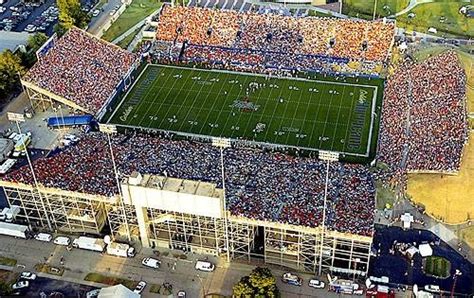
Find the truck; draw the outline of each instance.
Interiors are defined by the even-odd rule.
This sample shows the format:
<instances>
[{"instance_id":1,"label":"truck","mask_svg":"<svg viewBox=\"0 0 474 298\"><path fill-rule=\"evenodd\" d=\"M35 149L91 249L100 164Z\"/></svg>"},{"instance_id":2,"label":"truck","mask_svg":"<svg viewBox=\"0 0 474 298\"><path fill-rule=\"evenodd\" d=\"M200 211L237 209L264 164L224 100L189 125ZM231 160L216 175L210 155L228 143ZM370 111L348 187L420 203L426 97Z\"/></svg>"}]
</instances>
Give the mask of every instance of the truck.
<instances>
[{"instance_id":1,"label":"truck","mask_svg":"<svg viewBox=\"0 0 474 298\"><path fill-rule=\"evenodd\" d=\"M107 254L122 257L134 257L135 255L135 248L129 245L129 244L113 242L107 246L107 251L106 249Z\"/></svg>"},{"instance_id":2,"label":"truck","mask_svg":"<svg viewBox=\"0 0 474 298\"><path fill-rule=\"evenodd\" d=\"M0 233L1 235L14 236L12 237L27 239L27 238L29 231L28 227L26 226L16 224L0 222Z\"/></svg>"},{"instance_id":3,"label":"truck","mask_svg":"<svg viewBox=\"0 0 474 298\"><path fill-rule=\"evenodd\" d=\"M17 215L20 213L20 206L14 205L12 205L7 211L5 215L5 220L7 223L11 223L16 220Z\"/></svg>"},{"instance_id":4,"label":"truck","mask_svg":"<svg viewBox=\"0 0 474 298\"><path fill-rule=\"evenodd\" d=\"M100 252L104 252L106 245L103 239L82 236L74 240L72 246L76 248L80 248L82 249Z\"/></svg>"}]
</instances>

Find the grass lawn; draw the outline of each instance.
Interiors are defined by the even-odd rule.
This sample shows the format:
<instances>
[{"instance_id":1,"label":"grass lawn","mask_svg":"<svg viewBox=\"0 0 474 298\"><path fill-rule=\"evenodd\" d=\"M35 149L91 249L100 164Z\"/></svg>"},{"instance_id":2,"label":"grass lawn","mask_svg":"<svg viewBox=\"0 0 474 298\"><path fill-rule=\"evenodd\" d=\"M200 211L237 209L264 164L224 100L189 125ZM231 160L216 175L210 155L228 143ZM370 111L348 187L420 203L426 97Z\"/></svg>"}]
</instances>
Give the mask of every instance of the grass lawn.
<instances>
[{"instance_id":1,"label":"grass lawn","mask_svg":"<svg viewBox=\"0 0 474 298\"><path fill-rule=\"evenodd\" d=\"M160 7L163 4L159 1L155 0L133 0L130 6L128 6L124 12L120 16L104 34L101 38L108 41L112 41L119 36L138 23Z\"/></svg>"},{"instance_id":2,"label":"grass lawn","mask_svg":"<svg viewBox=\"0 0 474 298\"><path fill-rule=\"evenodd\" d=\"M397 26L413 31L417 31L427 33L428 28L432 27L437 29L437 35L450 37L451 36L474 37L474 18L468 18L459 13L459 9L467 4L466 2L456 1L442 1L430 3L422 4L417 6L408 13L405 14L397 17ZM409 13L415 13L416 16L411 19L407 17Z\"/></svg>"},{"instance_id":3,"label":"grass lawn","mask_svg":"<svg viewBox=\"0 0 474 298\"><path fill-rule=\"evenodd\" d=\"M42 272L59 276L62 276L64 272L64 268L59 267L55 267L42 263L40 263L35 265L35 270L38 272Z\"/></svg>"},{"instance_id":4,"label":"grass lawn","mask_svg":"<svg viewBox=\"0 0 474 298\"><path fill-rule=\"evenodd\" d=\"M309 9L308 12L308 16L323 17L332 17L334 16L330 13L324 13L311 9Z\"/></svg>"},{"instance_id":5,"label":"grass lawn","mask_svg":"<svg viewBox=\"0 0 474 298\"><path fill-rule=\"evenodd\" d=\"M124 127L132 126L177 132L186 135L222 137L251 142L266 143L310 150L318 149L342 152L354 156L367 156L372 125L377 121L377 117L372 118L372 112L376 107L378 102L377 97L382 94L381 80L373 79L363 79L353 82L329 78L325 81L302 79L270 78L250 74L214 71L177 67L169 67L150 65L142 74L140 78L112 117L111 122Z\"/></svg>"},{"instance_id":6,"label":"grass lawn","mask_svg":"<svg viewBox=\"0 0 474 298\"><path fill-rule=\"evenodd\" d=\"M460 238L466 242L473 250L474 248L474 226L470 226L470 227L465 228L460 231Z\"/></svg>"},{"instance_id":7,"label":"grass lawn","mask_svg":"<svg viewBox=\"0 0 474 298\"><path fill-rule=\"evenodd\" d=\"M0 257L0 265L9 266L15 266L17 264L17 260L15 259L4 257Z\"/></svg>"},{"instance_id":8,"label":"grass lawn","mask_svg":"<svg viewBox=\"0 0 474 298\"><path fill-rule=\"evenodd\" d=\"M128 46L133 40L136 35L137 35L141 28L139 28L132 33L116 44L119 46L124 49L126 49Z\"/></svg>"},{"instance_id":9,"label":"grass lawn","mask_svg":"<svg viewBox=\"0 0 474 298\"><path fill-rule=\"evenodd\" d=\"M357 16L357 15L361 18L372 19L373 15L375 1L377 1L376 17L382 17L391 15L402 10L408 6L409 0L343 0L343 13L352 16Z\"/></svg>"},{"instance_id":10,"label":"grass lawn","mask_svg":"<svg viewBox=\"0 0 474 298\"><path fill-rule=\"evenodd\" d=\"M138 283L139 282L119 277L113 276L104 275L99 273L90 273L83 279L86 281L90 281L104 284L113 286L114 285L121 284L130 289L134 289Z\"/></svg>"},{"instance_id":11,"label":"grass lawn","mask_svg":"<svg viewBox=\"0 0 474 298\"><path fill-rule=\"evenodd\" d=\"M450 275L451 263L446 259L442 257L436 256L430 256L423 260L424 262L424 270L425 274L438 277L445 278L449 276Z\"/></svg>"},{"instance_id":12,"label":"grass lawn","mask_svg":"<svg viewBox=\"0 0 474 298\"><path fill-rule=\"evenodd\" d=\"M394 204L395 199L395 195L394 191L389 188L383 186L381 182L376 182L377 199L376 202L377 209L381 210L385 210L384 209L388 203L392 209Z\"/></svg>"}]
</instances>

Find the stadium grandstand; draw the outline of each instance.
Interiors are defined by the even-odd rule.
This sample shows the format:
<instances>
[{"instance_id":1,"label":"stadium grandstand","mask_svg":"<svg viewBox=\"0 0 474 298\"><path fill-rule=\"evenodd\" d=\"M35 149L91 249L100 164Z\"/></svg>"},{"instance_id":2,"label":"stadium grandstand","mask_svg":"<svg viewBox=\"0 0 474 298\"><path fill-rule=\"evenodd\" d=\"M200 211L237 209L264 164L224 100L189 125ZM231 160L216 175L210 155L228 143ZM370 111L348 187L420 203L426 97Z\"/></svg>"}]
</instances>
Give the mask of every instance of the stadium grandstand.
<instances>
[{"instance_id":1,"label":"stadium grandstand","mask_svg":"<svg viewBox=\"0 0 474 298\"><path fill-rule=\"evenodd\" d=\"M308 17L304 18L270 14L261 14L252 12L240 13L236 11L220 10L192 7L176 7L164 6L158 20L157 39L157 47L160 59L180 60L191 63L208 63L241 68L245 70L284 69L298 70L344 72L376 74L381 70L383 64L390 55L394 40L395 26L390 22Z\"/></svg>"},{"instance_id":2,"label":"stadium grandstand","mask_svg":"<svg viewBox=\"0 0 474 298\"><path fill-rule=\"evenodd\" d=\"M34 178L28 166L17 168L0 179L9 204L21 206L20 218L36 228L101 235L109 229L115 239L140 243L145 247L164 247L251 261L255 258L297 270L339 272L363 276L367 273L374 230L375 198L375 178L390 185L403 184L409 171L458 172L467 133L465 98L466 77L452 51L418 64L407 60L385 81L379 77L390 57L394 40L395 24L382 21L287 16L191 7L172 7L165 5L157 18L156 40L132 54L75 28L56 41L21 81L33 103L58 101L84 113L93 115L101 122L114 123L119 131L107 136L104 132L80 133L78 143L54 151L33 161ZM376 153L377 160L389 166L371 170L365 163L374 159ZM364 158L364 162L350 163L337 160L351 154ZM220 149L210 142L225 137L229 144ZM119 94L126 89L123 100L116 103ZM260 146L271 141L281 147ZM302 144L315 150L303 153ZM332 160L322 160L324 151ZM141 74L135 79L135 70L142 70ZM230 137L243 141L230 143Z\"/></svg>"},{"instance_id":3,"label":"stadium grandstand","mask_svg":"<svg viewBox=\"0 0 474 298\"><path fill-rule=\"evenodd\" d=\"M405 61L388 80L386 88L382 112L381 129L377 160L390 166L390 170L382 174L381 179L392 185L400 185L406 189L407 172L455 174L459 171L464 147L468 140L468 130L466 100L466 76L454 51L449 51L432 57L421 63L415 63L409 60Z\"/></svg>"},{"instance_id":4,"label":"stadium grandstand","mask_svg":"<svg viewBox=\"0 0 474 298\"><path fill-rule=\"evenodd\" d=\"M44 108L54 101L65 104L75 110L93 115L100 119L105 112L105 107L112 102L114 98L131 80L130 76L132 72L139 64L139 57L103 40L97 38L84 31L77 28L72 28L51 46L48 51L40 56L39 60L28 72L21 81L34 107L38 106Z\"/></svg>"},{"instance_id":5,"label":"stadium grandstand","mask_svg":"<svg viewBox=\"0 0 474 298\"><path fill-rule=\"evenodd\" d=\"M324 246L323 264L325 269L344 270L353 269L349 255L357 255L361 260L356 273L365 275L373 231L374 201L375 191L374 182L368 169L362 165L334 162L330 164L313 158L298 158L280 153L266 152L259 149L229 148L223 150L223 164L225 180L225 205L221 173L220 150L210 144L185 141L173 141L165 138L136 133L115 135L111 140L118 172L122 174L121 186L125 204L119 204L120 199L105 134L90 133L82 135L78 144L35 161L33 166L40 190L33 189L34 181L28 167L21 168L5 176L1 184L5 189L9 203L24 207L24 219L44 226L46 217L52 218L54 230L99 233L108 219L115 237L120 238L130 236L146 246L155 245L179 247L188 250L218 254L226 251L222 236L225 234L224 221L228 220L232 254L236 257L265 257L268 262L309 271L318 269L321 240ZM325 228L321 230L327 169L329 174ZM197 229L210 230L198 237ZM188 226L185 231L178 227L182 224Z\"/></svg>"}]
</instances>

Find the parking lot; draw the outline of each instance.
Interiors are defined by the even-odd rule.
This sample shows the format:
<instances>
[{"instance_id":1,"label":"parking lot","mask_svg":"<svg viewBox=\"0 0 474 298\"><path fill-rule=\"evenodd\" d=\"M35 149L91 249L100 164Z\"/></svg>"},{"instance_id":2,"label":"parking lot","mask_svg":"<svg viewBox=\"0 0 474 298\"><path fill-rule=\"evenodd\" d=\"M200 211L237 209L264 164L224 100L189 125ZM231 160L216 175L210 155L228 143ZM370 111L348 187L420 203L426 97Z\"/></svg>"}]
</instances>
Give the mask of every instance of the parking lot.
<instances>
[{"instance_id":1,"label":"parking lot","mask_svg":"<svg viewBox=\"0 0 474 298\"><path fill-rule=\"evenodd\" d=\"M38 277L34 280L30 280L27 288L18 291L16 292L22 296L29 297L46 297L43 295L50 295L53 293L60 293L66 297L85 297L87 292L88 292L96 288L90 286L59 280L43 277Z\"/></svg>"},{"instance_id":2,"label":"parking lot","mask_svg":"<svg viewBox=\"0 0 474 298\"><path fill-rule=\"evenodd\" d=\"M23 31L31 33L42 32L49 36L53 34L54 30L54 26L58 21L58 15L59 13L54 0L49 0L37 2L23 2L20 0L4 0L5 1L0 7L0 30L21 32ZM83 9L88 11L98 2L93 0L83 0Z\"/></svg>"}]
</instances>

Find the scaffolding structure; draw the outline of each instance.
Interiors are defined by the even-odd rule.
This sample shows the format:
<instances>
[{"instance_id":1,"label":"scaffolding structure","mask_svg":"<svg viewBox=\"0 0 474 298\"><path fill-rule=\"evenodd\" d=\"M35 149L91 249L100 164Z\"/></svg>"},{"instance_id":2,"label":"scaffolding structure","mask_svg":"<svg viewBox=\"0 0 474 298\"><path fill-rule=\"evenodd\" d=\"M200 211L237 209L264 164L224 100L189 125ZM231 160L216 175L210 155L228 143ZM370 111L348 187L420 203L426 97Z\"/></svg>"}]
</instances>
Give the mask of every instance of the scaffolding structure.
<instances>
[{"instance_id":1,"label":"scaffolding structure","mask_svg":"<svg viewBox=\"0 0 474 298\"><path fill-rule=\"evenodd\" d=\"M106 206L109 204L110 198L103 197L74 192L70 192L52 188L40 188L39 190L29 185L18 184L1 181L0 185L4 187L6 197L9 205L19 206L21 210L17 217L18 221L26 223L34 229L42 230L48 228L47 221L48 217L54 230L69 233L87 233L100 235L102 230L107 223L107 217Z\"/></svg>"},{"instance_id":2,"label":"scaffolding structure","mask_svg":"<svg viewBox=\"0 0 474 298\"><path fill-rule=\"evenodd\" d=\"M89 113L90 112L78 105L72 101L66 99L40 87L27 81L21 80L22 85L24 90L30 101L30 104L33 110L42 109L40 110L45 111L51 106L53 106L55 101L62 104L66 105L72 108L72 109L81 111L85 113Z\"/></svg>"},{"instance_id":3,"label":"scaffolding structure","mask_svg":"<svg viewBox=\"0 0 474 298\"><path fill-rule=\"evenodd\" d=\"M9 205L18 205L21 209L19 219L40 230L47 230L46 216L48 216L55 230L70 233L88 233L102 235L102 229L107 225L113 238L123 242L130 236L133 242L139 242L144 246L155 248L159 247L203 254L222 256L226 255L225 227L224 216L215 217L165 210L159 208L121 202L119 197L106 197L50 188L40 188L41 196L34 187L22 184L0 181L0 186L4 187ZM342 273L354 277L365 276L368 269L372 237L335 232L319 227L314 228L267 221L259 221L243 217L228 215L227 220L230 257L232 261L251 262L258 261L306 272L317 272L321 261L323 272ZM127 234L126 223L128 224L130 235ZM44 209L41 200L44 200Z\"/></svg>"}]
</instances>

